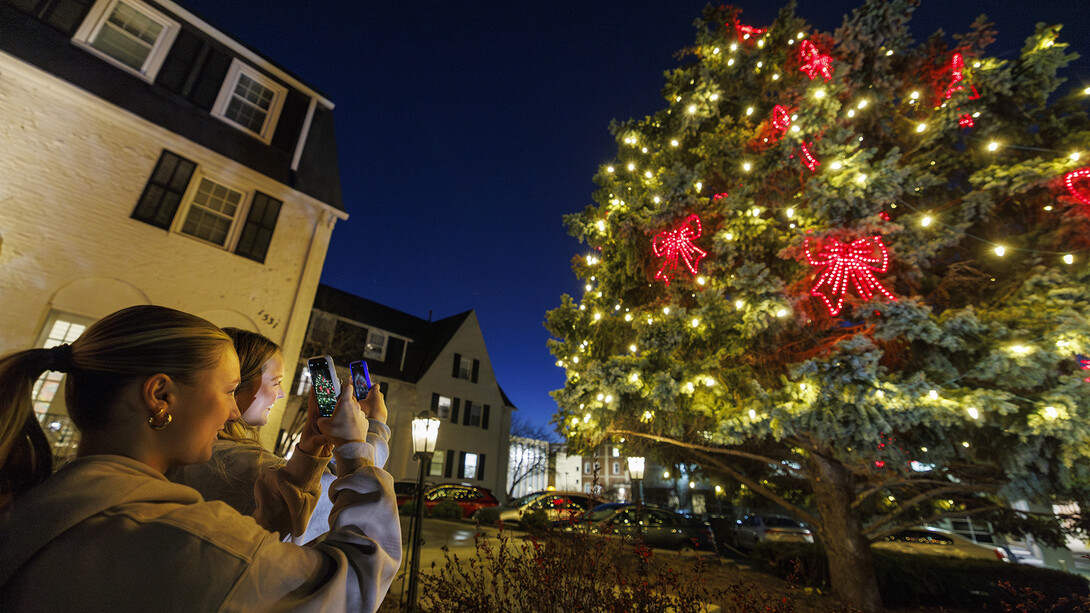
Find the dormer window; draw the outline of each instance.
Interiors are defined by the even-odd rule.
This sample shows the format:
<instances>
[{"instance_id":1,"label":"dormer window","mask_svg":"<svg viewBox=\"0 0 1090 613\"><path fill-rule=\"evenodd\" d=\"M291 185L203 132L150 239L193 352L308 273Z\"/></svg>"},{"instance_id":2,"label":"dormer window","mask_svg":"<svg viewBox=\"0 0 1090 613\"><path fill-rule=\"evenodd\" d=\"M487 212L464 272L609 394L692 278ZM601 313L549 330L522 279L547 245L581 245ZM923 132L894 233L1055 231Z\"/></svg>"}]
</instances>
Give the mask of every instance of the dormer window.
<instances>
[{"instance_id":1,"label":"dormer window","mask_svg":"<svg viewBox=\"0 0 1090 613\"><path fill-rule=\"evenodd\" d=\"M287 89L254 69L235 59L232 63L212 110L213 115L246 131L251 133L267 143L271 141L283 102L287 94Z\"/></svg>"},{"instance_id":2,"label":"dormer window","mask_svg":"<svg viewBox=\"0 0 1090 613\"><path fill-rule=\"evenodd\" d=\"M74 42L114 64L136 74L148 82L153 81L169 50L180 28L178 24L163 14L136 0L102 0L96 4L75 34Z\"/></svg>"}]
</instances>

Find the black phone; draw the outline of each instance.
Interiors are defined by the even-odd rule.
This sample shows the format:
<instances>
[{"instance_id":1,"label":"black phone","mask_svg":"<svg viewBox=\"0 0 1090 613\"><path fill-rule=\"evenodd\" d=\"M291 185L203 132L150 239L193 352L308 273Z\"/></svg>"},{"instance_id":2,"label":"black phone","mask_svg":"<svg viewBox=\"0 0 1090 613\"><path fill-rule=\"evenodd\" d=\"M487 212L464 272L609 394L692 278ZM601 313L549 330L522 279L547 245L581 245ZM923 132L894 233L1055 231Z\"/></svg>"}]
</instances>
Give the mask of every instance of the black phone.
<instances>
[{"instance_id":1,"label":"black phone","mask_svg":"<svg viewBox=\"0 0 1090 613\"><path fill-rule=\"evenodd\" d=\"M332 357L325 355L308 358L307 363L319 408L319 412L322 417L331 417L335 410L340 391L340 384L336 374L335 366Z\"/></svg>"},{"instance_id":2,"label":"black phone","mask_svg":"<svg viewBox=\"0 0 1090 613\"><path fill-rule=\"evenodd\" d=\"M350 373L356 399L360 401L364 400L367 396L372 386L367 364L364 360L361 360L350 363Z\"/></svg>"}]
</instances>

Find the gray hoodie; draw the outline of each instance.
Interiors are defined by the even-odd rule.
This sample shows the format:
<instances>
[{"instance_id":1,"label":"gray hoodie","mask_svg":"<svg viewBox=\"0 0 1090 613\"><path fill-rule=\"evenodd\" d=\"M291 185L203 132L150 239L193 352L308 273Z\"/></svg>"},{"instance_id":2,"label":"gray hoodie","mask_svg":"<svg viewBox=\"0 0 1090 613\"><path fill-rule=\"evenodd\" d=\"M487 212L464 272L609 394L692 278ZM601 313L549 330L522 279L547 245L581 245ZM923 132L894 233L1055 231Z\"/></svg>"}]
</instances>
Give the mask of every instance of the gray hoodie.
<instances>
[{"instance_id":1,"label":"gray hoodie","mask_svg":"<svg viewBox=\"0 0 1090 613\"><path fill-rule=\"evenodd\" d=\"M389 427L372 419L366 441L339 446L335 453L339 476L329 488L333 506L329 517L330 531L323 541L311 548L285 543L224 503L204 501L194 489L171 482L145 464L120 456L87 456L75 460L0 511L0 611L203 611L375 611L383 600L401 560L401 534L391 476L374 462L388 456Z\"/></svg>"}]
</instances>

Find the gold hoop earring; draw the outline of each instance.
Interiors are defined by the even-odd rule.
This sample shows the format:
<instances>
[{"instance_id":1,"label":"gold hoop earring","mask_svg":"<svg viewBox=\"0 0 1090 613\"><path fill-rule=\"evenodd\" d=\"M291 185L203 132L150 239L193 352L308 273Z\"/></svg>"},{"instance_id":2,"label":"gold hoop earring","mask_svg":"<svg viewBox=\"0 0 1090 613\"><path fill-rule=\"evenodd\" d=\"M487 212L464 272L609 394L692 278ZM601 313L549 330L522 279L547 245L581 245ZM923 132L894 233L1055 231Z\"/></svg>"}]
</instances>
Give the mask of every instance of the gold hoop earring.
<instances>
[{"instance_id":1,"label":"gold hoop earring","mask_svg":"<svg viewBox=\"0 0 1090 613\"><path fill-rule=\"evenodd\" d=\"M163 430L172 422L172 415L167 412L167 408L163 408L154 415L148 418L148 422L150 427L156 430ZM159 420L163 418L165 413L165 420L158 424Z\"/></svg>"}]
</instances>

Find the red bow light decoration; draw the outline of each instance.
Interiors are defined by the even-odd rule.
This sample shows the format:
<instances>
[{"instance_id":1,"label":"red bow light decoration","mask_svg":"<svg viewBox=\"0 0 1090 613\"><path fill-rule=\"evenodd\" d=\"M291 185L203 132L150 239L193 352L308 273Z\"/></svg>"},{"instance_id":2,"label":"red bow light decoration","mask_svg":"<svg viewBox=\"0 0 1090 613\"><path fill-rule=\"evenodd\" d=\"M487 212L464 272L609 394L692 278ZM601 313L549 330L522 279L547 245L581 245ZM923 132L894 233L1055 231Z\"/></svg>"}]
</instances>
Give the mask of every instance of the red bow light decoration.
<instances>
[{"instance_id":1,"label":"red bow light decoration","mask_svg":"<svg viewBox=\"0 0 1090 613\"><path fill-rule=\"evenodd\" d=\"M799 54L801 63L800 70L803 72L812 80L821 75L825 81L830 81L833 77L831 66L832 57L821 53L813 43L808 40L803 40L800 46L800 52Z\"/></svg>"},{"instance_id":2,"label":"red bow light decoration","mask_svg":"<svg viewBox=\"0 0 1090 613\"><path fill-rule=\"evenodd\" d=\"M732 23L728 23L729 26L733 26L737 34L739 41L742 42L758 36L765 33L768 29L754 27L740 24L737 19L734 19Z\"/></svg>"},{"instance_id":3,"label":"red bow light decoration","mask_svg":"<svg viewBox=\"0 0 1090 613\"><path fill-rule=\"evenodd\" d=\"M809 148L813 143L802 142L800 145L802 162L809 170L814 171L820 163L813 155Z\"/></svg>"},{"instance_id":4,"label":"red bow light decoration","mask_svg":"<svg viewBox=\"0 0 1090 613\"><path fill-rule=\"evenodd\" d=\"M1067 189L1071 195L1084 204L1090 205L1090 167L1087 167L1067 173L1064 177L1064 182ZM1087 184L1084 188L1076 185L1076 181L1081 181Z\"/></svg>"},{"instance_id":5,"label":"red bow light decoration","mask_svg":"<svg viewBox=\"0 0 1090 613\"><path fill-rule=\"evenodd\" d=\"M779 105L775 105L772 110L771 126L781 133L781 136L787 132L792 122L791 116L785 107Z\"/></svg>"},{"instance_id":6,"label":"red bow light decoration","mask_svg":"<svg viewBox=\"0 0 1090 613\"><path fill-rule=\"evenodd\" d=\"M688 218L673 230L663 231L656 235L652 241L652 250L655 256L665 258L654 279L661 279L668 287L679 266L679 258L685 266L694 276L698 273L697 269L700 259L706 256L706 252L695 246L692 242L702 235L702 227L699 217L695 214L690 214Z\"/></svg>"},{"instance_id":7,"label":"red bow light decoration","mask_svg":"<svg viewBox=\"0 0 1090 613\"><path fill-rule=\"evenodd\" d=\"M805 252L808 262L813 266L827 266L811 289L810 294L822 299L832 316L837 316L842 309L849 284L853 285L857 293L865 300L870 300L876 291L891 301L898 300L874 277L874 272L885 273L888 269L889 259L887 249L879 236L857 239L848 245L834 238L827 239L816 257L811 254L809 237L805 242Z\"/></svg>"},{"instance_id":8,"label":"red bow light decoration","mask_svg":"<svg viewBox=\"0 0 1090 613\"><path fill-rule=\"evenodd\" d=\"M965 86L960 83L964 80L964 62L961 53L954 53L951 62L951 66L952 80L943 95L944 99L948 100L958 91L965 90ZM971 95L969 100L974 100L980 97L974 87L970 86Z\"/></svg>"}]
</instances>

